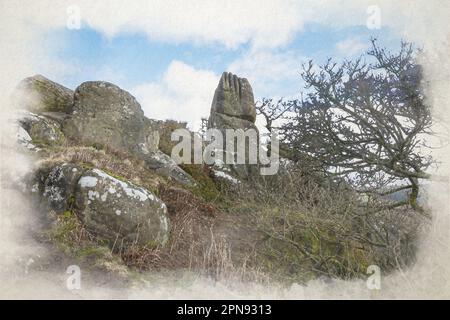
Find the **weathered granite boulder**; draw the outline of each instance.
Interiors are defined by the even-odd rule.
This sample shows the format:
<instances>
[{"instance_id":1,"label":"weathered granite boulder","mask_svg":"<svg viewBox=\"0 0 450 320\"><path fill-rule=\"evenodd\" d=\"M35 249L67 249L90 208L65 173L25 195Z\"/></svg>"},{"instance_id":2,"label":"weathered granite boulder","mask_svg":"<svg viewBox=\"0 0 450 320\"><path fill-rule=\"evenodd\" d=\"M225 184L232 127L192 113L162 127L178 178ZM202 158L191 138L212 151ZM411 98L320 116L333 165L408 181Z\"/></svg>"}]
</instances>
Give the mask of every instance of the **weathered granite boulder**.
<instances>
[{"instance_id":1,"label":"weathered granite boulder","mask_svg":"<svg viewBox=\"0 0 450 320\"><path fill-rule=\"evenodd\" d=\"M34 75L36 76L28 77L21 81L13 94L13 102L21 109L26 109L36 113L47 112L57 112L70 113L73 103L73 91L40 75Z\"/></svg>"},{"instance_id":2,"label":"weathered granite boulder","mask_svg":"<svg viewBox=\"0 0 450 320\"><path fill-rule=\"evenodd\" d=\"M108 240L110 246L116 248L135 243L141 245L164 246L169 239L170 225L166 205L151 192L130 182L121 181L96 168L85 173L78 181L75 197L75 207L86 228L102 238Z\"/></svg>"},{"instance_id":3,"label":"weathered granite boulder","mask_svg":"<svg viewBox=\"0 0 450 320\"><path fill-rule=\"evenodd\" d=\"M251 86L247 79L238 77L228 72L224 72L220 80L212 102L210 116L208 122L208 128L213 128L218 129L222 132L223 138L223 149L215 151L223 154L223 160L215 164L214 169L219 175L235 177L239 180L249 178L257 171L257 164L250 164L248 155L250 149L257 152L259 141L259 132L255 124L256 118L256 110L253 93ZM226 129L232 129L236 130L240 129L244 131L253 130L255 139L249 139L245 140L246 164L234 164L226 163L226 157L231 151L226 149L227 142L226 135ZM234 149L231 153L235 153Z\"/></svg>"},{"instance_id":4,"label":"weathered granite boulder","mask_svg":"<svg viewBox=\"0 0 450 320\"><path fill-rule=\"evenodd\" d=\"M31 138L34 144L43 144L52 146L57 145L62 145L66 140L64 134L62 133L60 124L52 119L42 115L38 115L30 112L24 112L19 120L19 124L28 134Z\"/></svg>"},{"instance_id":5,"label":"weathered granite boulder","mask_svg":"<svg viewBox=\"0 0 450 320\"><path fill-rule=\"evenodd\" d=\"M116 150L132 154L150 164L148 169L155 169L162 174L167 175L182 183L192 184L190 176L180 168L169 158L161 156L158 149L159 143L159 129L158 122L145 117L140 105L132 95L113 84L105 82L85 82L76 89L72 115L63 123L63 131L66 136L84 145L101 145Z\"/></svg>"},{"instance_id":6,"label":"weathered granite boulder","mask_svg":"<svg viewBox=\"0 0 450 320\"><path fill-rule=\"evenodd\" d=\"M149 153L157 151L159 136L156 128L153 128L150 120L145 118L142 110L139 104L132 95L113 84L105 82L95 81L97 82L86 82L80 85L76 90L74 96L74 104L71 116L64 122L63 131L70 138L84 145L100 145L107 146L118 151L129 152L136 154Z\"/></svg>"},{"instance_id":7,"label":"weathered granite boulder","mask_svg":"<svg viewBox=\"0 0 450 320\"><path fill-rule=\"evenodd\" d=\"M170 229L170 224L166 206L160 199L151 192L128 181L122 181L98 169L87 169L72 163L63 163L58 165L41 167L32 175L26 179L27 188L30 192L37 208L45 212L52 211L56 214L61 214L67 211L74 212L88 230L99 239L104 240L112 247L118 248L132 244L159 246L164 246L168 240Z\"/></svg>"}]
</instances>

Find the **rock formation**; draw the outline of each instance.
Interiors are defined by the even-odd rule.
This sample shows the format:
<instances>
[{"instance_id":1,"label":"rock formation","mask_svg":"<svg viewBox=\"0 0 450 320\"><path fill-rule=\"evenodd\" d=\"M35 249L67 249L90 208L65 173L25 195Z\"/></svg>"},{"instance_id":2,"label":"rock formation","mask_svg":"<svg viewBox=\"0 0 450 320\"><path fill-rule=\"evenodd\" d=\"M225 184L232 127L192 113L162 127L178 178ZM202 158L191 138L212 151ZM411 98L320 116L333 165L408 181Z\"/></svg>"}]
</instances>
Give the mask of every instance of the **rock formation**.
<instances>
[{"instance_id":1,"label":"rock formation","mask_svg":"<svg viewBox=\"0 0 450 320\"><path fill-rule=\"evenodd\" d=\"M59 215L68 210L74 210L88 231L92 232L99 239L106 241L110 247L117 246L126 246L131 244L163 246L168 240L170 228L170 224L166 206L160 199L149 190L135 185L128 181L123 181L113 177L101 170L97 169L88 170L78 165L71 163L63 163L47 169L42 169L33 177L31 189L38 199L41 210L52 210Z\"/></svg>"},{"instance_id":2,"label":"rock formation","mask_svg":"<svg viewBox=\"0 0 450 320\"><path fill-rule=\"evenodd\" d=\"M66 146L83 147L92 147L121 153L142 162L148 170L156 175L172 178L181 184L193 186L194 182L188 174L175 164L171 158L159 150L159 129L158 122L145 117L140 105L132 95L113 84L99 81L82 83L74 92L41 76L35 76L23 80L13 95L16 106L20 109L18 123L19 127L17 136L20 144L44 157L59 151L65 152ZM40 210L61 215L67 212L74 213L86 229L94 234L97 239L104 240L111 246L120 246L132 244L164 246L169 238L170 224L166 206L153 192L125 179L119 179L97 168L93 159L94 167L81 161L71 163L51 162L39 167L28 179L27 187Z\"/></svg>"},{"instance_id":3,"label":"rock formation","mask_svg":"<svg viewBox=\"0 0 450 320\"><path fill-rule=\"evenodd\" d=\"M151 121L145 117L140 105L132 95L116 86L110 83L96 81L98 82L86 82L82 84L75 90L74 99L74 103L71 115L64 123L63 128L64 133L78 142L87 145L99 144L115 150L137 154L156 152L158 149L159 137L157 129L152 127Z\"/></svg>"},{"instance_id":4,"label":"rock formation","mask_svg":"<svg viewBox=\"0 0 450 320\"><path fill-rule=\"evenodd\" d=\"M255 126L256 116L256 109L252 87L247 79L238 77L232 73L224 72L215 91L211 107L210 116L208 122L208 128L215 128L222 131L224 139L224 151L226 145L225 130L230 129L255 130L257 136L259 135L257 127ZM216 165L216 170L220 170L217 175L218 177L230 174L234 176L245 179L249 178L254 170L254 166L250 165L226 165L220 163ZM252 141L248 142L258 144L258 141ZM245 149L248 153L248 144Z\"/></svg>"},{"instance_id":5,"label":"rock formation","mask_svg":"<svg viewBox=\"0 0 450 320\"><path fill-rule=\"evenodd\" d=\"M256 129L255 123L256 117L256 111L253 93L252 89L247 79L243 78L238 78L237 76L227 72L224 72L215 91L214 97L212 102L210 116L208 122L208 128L231 129L243 129L245 130L251 128Z\"/></svg>"},{"instance_id":6,"label":"rock formation","mask_svg":"<svg viewBox=\"0 0 450 320\"><path fill-rule=\"evenodd\" d=\"M14 102L20 107L35 112L56 112L69 113L73 103L73 91L44 77L41 75L36 75L31 77L26 78L20 82L13 96Z\"/></svg>"},{"instance_id":7,"label":"rock formation","mask_svg":"<svg viewBox=\"0 0 450 320\"><path fill-rule=\"evenodd\" d=\"M72 144L105 148L130 154L148 163L149 169L156 170L161 174L166 175L183 184L193 185L194 182L189 175L176 165L174 161L159 150L159 128L158 121L149 119L145 117L140 105L132 95L111 83L99 81L86 82L80 85L74 92L42 76L38 75L21 81L13 95L13 100L18 108L27 110L21 116L20 122L21 130L19 138L24 146L31 150L38 151L42 149L32 143L43 144L48 146L63 145L68 139Z\"/></svg>"},{"instance_id":8,"label":"rock formation","mask_svg":"<svg viewBox=\"0 0 450 320\"><path fill-rule=\"evenodd\" d=\"M98 81L83 83L73 92L41 76L36 76L22 81L15 95L26 99L15 99L20 107L28 110L23 112L19 121L21 142L29 149L47 155L63 150L63 159L66 145L106 153L119 154L135 159L143 169L159 177L171 178L185 186L195 186L194 180L167 155L171 145L169 139L171 128L184 124L162 123L145 117L140 105L131 94L111 83ZM41 210L59 215L69 212L77 218L89 232L112 247L132 244L164 246L169 239L170 223L166 205L152 191L126 179L97 167L97 159L86 160L81 153L74 161L68 162L58 157L39 167L29 180L28 187ZM210 126L221 130L230 129L256 129L254 99L251 87L247 80L228 73L224 73L215 94L211 109ZM251 165L215 166L215 176L236 184L238 180L248 178L251 173ZM165 154L159 148L160 130L165 140ZM27 94L33 98L27 100Z\"/></svg>"},{"instance_id":9,"label":"rock formation","mask_svg":"<svg viewBox=\"0 0 450 320\"><path fill-rule=\"evenodd\" d=\"M219 161L215 155L235 156L235 151L227 152L226 144L202 145L214 156L215 164L197 164L178 166L169 156L176 142L171 141L171 133L178 128L186 128L186 124L172 121L157 121L146 118L139 104L131 94L108 82L85 82L73 92L41 76L36 76L22 81L15 95L18 108L24 109L14 121L17 127L18 152L4 152L16 156L26 155L26 161L7 155L4 162L20 161L18 170L2 170L2 187L11 191L5 199L7 209L11 201L23 201L24 206L15 207L24 212L30 223L24 225L13 223L9 231L20 231L21 246L27 254L16 260L15 248L10 260L19 281L31 270L38 270L42 274L51 274L75 263L83 272L83 279L93 270L107 271L91 275L100 278L101 286L115 274L130 274L126 282L134 287L141 284L148 289L149 270L186 270L217 279L241 273L238 266L251 266L242 279L252 279L260 273L264 281L273 271L278 279L306 281L327 272L330 276L357 277L367 268L367 261L381 262L391 259L389 252L379 251L378 246L361 251L368 243L344 238L339 232L350 230L367 237L367 231L351 219L336 227L335 219L314 215L318 208L339 215L333 206L334 192L339 205L346 198L353 201L342 210L342 217L350 216L347 209L361 211L351 189L348 193L338 184L324 184L322 175L310 174L294 162L285 162L275 179L257 179L262 163L247 164ZM258 147L258 133L255 123L255 107L252 89L247 80L224 72L215 93L208 126L225 133L227 129L255 130L257 136L249 147ZM324 253L331 254L336 261L318 271L316 261L322 262ZM260 236L265 235L287 235L299 245L293 249L291 242ZM308 206L313 202L320 203L323 198L329 207ZM414 238L405 232L395 243ZM406 230L416 222L408 220ZM412 252L408 245L405 251L409 257ZM9 215L17 214L17 210L10 210ZM142 277L137 278L139 270L144 272ZM19 191L25 197L16 197ZM341 265L347 266L343 274ZM342 238L344 243L335 242Z\"/></svg>"},{"instance_id":10,"label":"rock formation","mask_svg":"<svg viewBox=\"0 0 450 320\"><path fill-rule=\"evenodd\" d=\"M84 173L78 181L75 196L75 207L80 213L84 225L98 236L108 240L110 245L120 247L124 244L135 244L155 246L164 246L169 238L169 220L166 205L150 191L129 182L119 180L98 169L94 169Z\"/></svg>"},{"instance_id":11,"label":"rock formation","mask_svg":"<svg viewBox=\"0 0 450 320\"><path fill-rule=\"evenodd\" d=\"M219 84L215 92L211 108L210 126L215 127L219 126L216 122L216 116L224 115L228 117L235 118L254 123L256 119L256 112L253 92L250 84L247 79L238 77L232 73L224 72L219 82Z\"/></svg>"}]
</instances>

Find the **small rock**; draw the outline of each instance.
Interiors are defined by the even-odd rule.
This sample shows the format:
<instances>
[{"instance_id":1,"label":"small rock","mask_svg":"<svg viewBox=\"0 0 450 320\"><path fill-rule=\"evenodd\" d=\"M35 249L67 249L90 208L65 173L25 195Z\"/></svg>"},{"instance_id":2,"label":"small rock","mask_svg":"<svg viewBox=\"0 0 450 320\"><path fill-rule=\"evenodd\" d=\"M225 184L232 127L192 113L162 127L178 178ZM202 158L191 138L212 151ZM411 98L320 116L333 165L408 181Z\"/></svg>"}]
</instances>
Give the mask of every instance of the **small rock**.
<instances>
[{"instance_id":1,"label":"small rock","mask_svg":"<svg viewBox=\"0 0 450 320\"><path fill-rule=\"evenodd\" d=\"M83 173L83 169L76 165L69 163L65 163L52 168L46 177L41 188L43 197L49 209L53 209L57 214L68 210L75 200L74 195L77 182ZM33 185L31 190L33 193L33 188L39 191L39 182ZM41 172L41 176L46 174Z\"/></svg>"},{"instance_id":2,"label":"small rock","mask_svg":"<svg viewBox=\"0 0 450 320\"><path fill-rule=\"evenodd\" d=\"M25 112L23 117L19 121L20 126L27 132L33 141L43 144L52 146L56 145L60 145L64 144L66 140L64 135L61 130L59 124L53 120L41 115L34 114L30 112Z\"/></svg>"},{"instance_id":3,"label":"small rock","mask_svg":"<svg viewBox=\"0 0 450 320\"><path fill-rule=\"evenodd\" d=\"M178 166L172 158L160 151L147 155L147 157L142 158L148 168L154 170L158 173L162 175L168 176L172 178L181 184L193 186L195 183L191 176Z\"/></svg>"}]
</instances>

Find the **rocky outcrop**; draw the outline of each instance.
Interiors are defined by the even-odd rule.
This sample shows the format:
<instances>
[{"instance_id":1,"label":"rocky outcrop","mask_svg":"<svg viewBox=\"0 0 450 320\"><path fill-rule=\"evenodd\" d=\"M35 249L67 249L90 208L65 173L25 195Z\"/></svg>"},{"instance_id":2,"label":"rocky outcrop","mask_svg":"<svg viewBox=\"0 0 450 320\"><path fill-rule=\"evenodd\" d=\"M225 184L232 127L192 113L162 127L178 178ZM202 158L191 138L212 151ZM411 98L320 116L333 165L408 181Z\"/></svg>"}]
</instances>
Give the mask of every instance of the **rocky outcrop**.
<instances>
[{"instance_id":1,"label":"rocky outcrop","mask_svg":"<svg viewBox=\"0 0 450 320\"><path fill-rule=\"evenodd\" d=\"M145 154L157 151L159 140L159 136L157 130L152 128L151 121L145 117L139 104L131 94L110 83L97 81L99 82L86 82L82 84L75 90L73 110L70 117L64 123L63 128L64 134L74 140L85 145L89 145L100 144L119 151L127 152L131 152L135 154Z\"/></svg>"},{"instance_id":2,"label":"rocky outcrop","mask_svg":"<svg viewBox=\"0 0 450 320\"><path fill-rule=\"evenodd\" d=\"M120 247L125 244L133 244L157 246L164 246L168 240L170 228L166 205L151 192L132 183L119 180L98 169L94 169L87 172L79 179L75 196L75 207L78 211L83 222L87 229L92 231L97 235L109 241L110 246Z\"/></svg>"},{"instance_id":3,"label":"rocky outcrop","mask_svg":"<svg viewBox=\"0 0 450 320\"><path fill-rule=\"evenodd\" d=\"M87 170L75 164L69 163L64 163L52 167L39 169L32 179L29 187L40 208L44 211L51 210L57 214L61 214L68 211L74 211L88 231L92 232L98 239L106 241L110 247L120 247L132 244L158 246L164 246L169 239L170 224L166 206L159 198L150 191L127 181L123 181L113 177L102 170L96 169Z\"/></svg>"},{"instance_id":4,"label":"rocky outcrop","mask_svg":"<svg viewBox=\"0 0 450 320\"><path fill-rule=\"evenodd\" d=\"M221 130L224 138L224 146L222 152L225 160L226 148L226 129L231 129L254 130L256 134L256 141L250 141L246 142L246 164L232 164L216 163L215 170L219 176L225 176L235 177L238 179L249 179L256 169L255 165L248 164L248 150L251 148L249 144L256 144L257 150L259 132L255 125L256 117L256 110L252 88L247 79L238 77L228 72L224 72L216 89L212 103L210 115L208 122L208 128L215 128Z\"/></svg>"},{"instance_id":5,"label":"rocky outcrop","mask_svg":"<svg viewBox=\"0 0 450 320\"><path fill-rule=\"evenodd\" d=\"M73 103L73 91L40 75L35 75L21 81L13 94L13 99L16 105L20 107L37 113L44 112L60 112L67 113L71 110Z\"/></svg>"},{"instance_id":6,"label":"rocky outcrop","mask_svg":"<svg viewBox=\"0 0 450 320\"><path fill-rule=\"evenodd\" d=\"M22 80L14 93L14 102L19 109L31 110L20 115L18 132L17 137L20 144L30 150L39 151L41 146L54 146L63 145L68 139L73 144L129 153L145 162L150 170L155 170L162 175L168 176L183 184L195 185L195 183L189 175L176 165L174 161L160 152L159 148L161 121L152 120L145 117L140 105L131 94L115 85L107 82L98 81L86 82L80 85L74 92L39 75ZM167 149L171 145L166 143Z\"/></svg>"},{"instance_id":7,"label":"rocky outcrop","mask_svg":"<svg viewBox=\"0 0 450 320\"><path fill-rule=\"evenodd\" d=\"M161 174L169 176L184 184L193 184L192 179L169 158L164 156L158 149L159 139L158 123L145 117L140 105L132 95L113 84L105 82L86 82L76 88L73 111L70 117L64 121L63 130L66 136L82 145L107 147L113 150L129 153L149 164L149 169L157 170Z\"/></svg>"}]
</instances>

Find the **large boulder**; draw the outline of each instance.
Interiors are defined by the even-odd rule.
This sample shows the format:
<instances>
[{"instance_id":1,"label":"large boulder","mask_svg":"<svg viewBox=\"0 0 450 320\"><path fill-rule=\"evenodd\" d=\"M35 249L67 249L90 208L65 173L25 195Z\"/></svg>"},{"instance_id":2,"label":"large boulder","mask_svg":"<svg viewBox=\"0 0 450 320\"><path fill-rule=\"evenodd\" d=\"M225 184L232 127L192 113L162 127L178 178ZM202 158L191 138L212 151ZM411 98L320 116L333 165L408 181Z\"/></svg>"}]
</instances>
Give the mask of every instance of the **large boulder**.
<instances>
[{"instance_id":1,"label":"large boulder","mask_svg":"<svg viewBox=\"0 0 450 320\"><path fill-rule=\"evenodd\" d=\"M164 246L168 240L170 227L166 205L151 192L134 184L117 179L98 169L86 171L78 182L75 194L75 206L86 228L100 237L109 241L109 245L116 248L135 243L141 245Z\"/></svg>"},{"instance_id":2,"label":"large boulder","mask_svg":"<svg viewBox=\"0 0 450 320\"><path fill-rule=\"evenodd\" d=\"M128 181L123 181L113 177L100 169L87 169L72 163L62 163L57 165L41 167L33 174L25 179L27 188L31 193L31 197L35 202L36 207L45 212L53 211L57 216L68 211L75 213L82 223L84 227L99 239L105 241L111 247L119 248L132 244L156 246L164 246L168 241L170 229L170 223L166 206L158 197L151 192ZM51 222L50 216L45 217Z\"/></svg>"},{"instance_id":3,"label":"large boulder","mask_svg":"<svg viewBox=\"0 0 450 320\"><path fill-rule=\"evenodd\" d=\"M47 112L55 112L70 113L73 103L73 91L40 75L34 75L36 76L28 77L21 81L13 94L13 98L16 105L21 109L26 109L36 113Z\"/></svg>"},{"instance_id":4,"label":"large boulder","mask_svg":"<svg viewBox=\"0 0 450 320\"><path fill-rule=\"evenodd\" d=\"M228 72L224 72L220 80L212 102L210 116L208 122L208 128L213 128L218 129L222 132L223 138L223 146L222 150L216 150L216 153L221 153L225 161L228 150L226 150L227 141L226 140L226 130L230 129L247 131L248 130L254 130L256 140L246 140L245 144L246 160L246 164L226 164L222 161L215 164L214 172L219 176L223 176L240 179L248 179L257 172L257 164L249 164L248 150L258 150L259 138L259 132L255 124L256 118L256 108L252 88L247 79L238 77ZM232 153L236 152L233 149Z\"/></svg>"},{"instance_id":5,"label":"large boulder","mask_svg":"<svg viewBox=\"0 0 450 320\"><path fill-rule=\"evenodd\" d=\"M105 82L85 82L76 89L72 115L64 122L63 131L66 136L82 144L106 147L123 152L130 153L141 159L147 164L149 169L153 169L164 175L171 177L183 184L192 184L192 178L174 163L170 158L166 157L158 150L159 142L159 126L158 122L145 117L140 105L132 95L113 84Z\"/></svg>"},{"instance_id":6,"label":"large boulder","mask_svg":"<svg viewBox=\"0 0 450 320\"><path fill-rule=\"evenodd\" d=\"M157 151L159 141L159 137L157 129L153 128L151 120L145 118L141 107L134 97L126 91L113 84L106 82L97 81L93 82L86 82L80 85L76 90L74 96L74 104L71 117L64 122L63 131L70 138L80 143L87 145L100 145L107 146L118 151L129 152L136 154L146 154Z\"/></svg>"}]
</instances>

